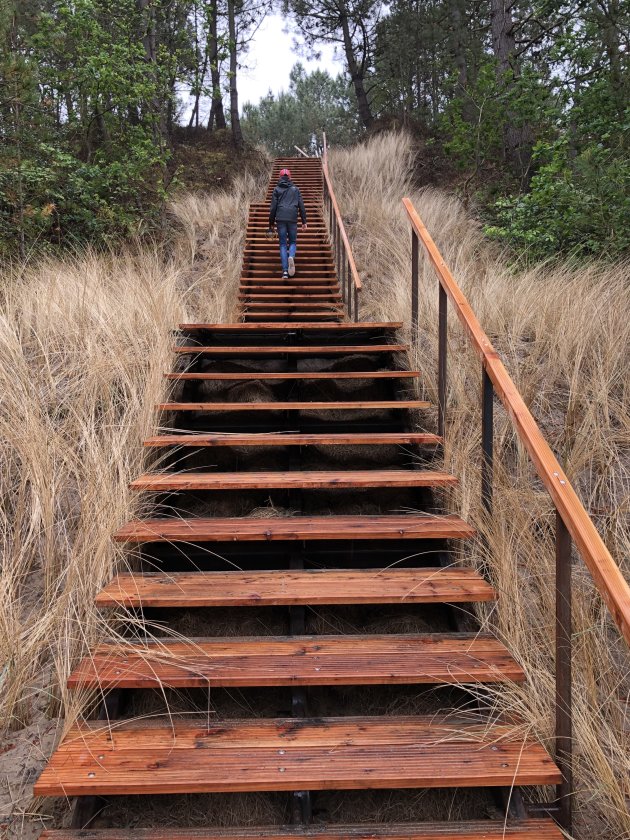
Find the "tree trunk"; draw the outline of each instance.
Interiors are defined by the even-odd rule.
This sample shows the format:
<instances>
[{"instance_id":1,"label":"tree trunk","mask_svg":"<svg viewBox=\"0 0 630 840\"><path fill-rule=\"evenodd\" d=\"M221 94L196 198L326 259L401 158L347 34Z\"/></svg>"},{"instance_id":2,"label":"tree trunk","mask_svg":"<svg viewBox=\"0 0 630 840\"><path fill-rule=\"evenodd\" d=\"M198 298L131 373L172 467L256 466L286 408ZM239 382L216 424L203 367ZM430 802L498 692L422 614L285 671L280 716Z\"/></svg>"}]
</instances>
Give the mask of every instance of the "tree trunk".
<instances>
[{"instance_id":1,"label":"tree trunk","mask_svg":"<svg viewBox=\"0 0 630 840\"><path fill-rule=\"evenodd\" d=\"M465 31L463 25L462 0L450 0L450 13L452 26L451 41L451 49L457 73L456 95L462 99L462 116L465 122L472 123L474 119L474 109L468 93L468 69L466 51Z\"/></svg>"},{"instance_id":2,"label":"tree trunk","mask_svg":"<svg viewBox=\"0 0 630 840\"><path fill-rule=\"evenodd\" d=\"M230 89L230 116L232 136L234 144L237 148L243 147L243 138L238 107L237 70L237 58L236 25L235 17L234 0L228 0L227 6L228 10L229 41L230 75L229 85Z\"/></svg>"},{"instance_id":3,"label":"tree trunk","mask_svg":"<svg viewBox=\"0 0 630 840\"><path fill-rule=\"evenodd\" d=\"M357 63L353 48L347 11L343 2L340 7L344 46L347 64L354 88L357 101L359 116L365 128L368 129L374 124L374 118L371 110L364 83L365 72L364 61L362 66Z\"/></svg>"},{"instance_id":4,"label":"tree trunk","mask_svg":"<svg viewBox=\"0 0 630 840\"><path fill-rule=\"evenodd\" d=\"M608 58L610 67L610 79L612 98L619 116L623 117L627 104L624 85L622 62L622 52L620 44L620 22L621 12L618 0L612 0L607 6L602 3L598 4L598 27L602 34L602 38Z\"/></svg>"},{"instance_id":5,"label":"tree trunk","mask_svg":"<svg viewBox=\"0 0 630 840\"><path fill-rule=\"evenodd\" d=\"M217 2L215 0L210 6L209 33L209 40L208 49L212 87L212 99L210 113L208 123L208 131L216 127L217 130L226 128L226 122L223 105L220 83L221 83L220 76L218 52L218 23Z\"/></svg>"},{"instance_id":6,"label":"tree trunk","mask_svg":"<svg viewBox=\"0 0 630 840\"><path fill-rule=\"evenodd\" d=\"M207 72L208 62L208 56L206 51L203 65L197 81L197 86L195 94L195 103L191 115L188 128L193 128L193 123L197 129L199 126L200 102L201 95L203 91L204 84Z\"/></svg>"},{"instance_id":7,"label":"tree trunk","mask_svg":"<svg viewBox=\"0 0 630 840\"><path fill-rule=\"evenodd\" d=\"M150 0L136 0L137 8L141 14L143 23L142 39L146 60L152 66L155 85L155 89L150 101L146 103L150 114L153 133L156 144L162 146L166 138L167 131L166 124L165 103L160 100L158 88L157 53L157 42L155 16Z\"/></svg>"},{"instance_id":8,"label":"tree trunk","mask_svg":"<svg viewBox=\"0 0 630 840\"><path fill-rule=\"evenodd\" d=\"M199 34L198 7L195 1L194 6L193 22L194 30L194 50L195 56L194 79L194 84L195 102L191 114L188 126L189 130L196 124L198 127L199 107L199 103L201 94L201 90L203 82L200 71L201 58L200 55Z\"/></svg>"},{"instance_id":9,"label":"tree trunk","mask_svg":"<svg viewBox=\"0 0 630 840\"><path fill-rule=\"evenodd\" d=\"M518 68L515 55L515 29L512 11L516 0L491 0L491 30L493 50L496 61L497 81L500 89L508 93L513 88L515 79L518 75ZM506 160L515 167L522 178L527 172L531 158L531 129L526 124L519 125L514 113L506 107L504 129L504 155Z\"/></svg>"}]
</instances>

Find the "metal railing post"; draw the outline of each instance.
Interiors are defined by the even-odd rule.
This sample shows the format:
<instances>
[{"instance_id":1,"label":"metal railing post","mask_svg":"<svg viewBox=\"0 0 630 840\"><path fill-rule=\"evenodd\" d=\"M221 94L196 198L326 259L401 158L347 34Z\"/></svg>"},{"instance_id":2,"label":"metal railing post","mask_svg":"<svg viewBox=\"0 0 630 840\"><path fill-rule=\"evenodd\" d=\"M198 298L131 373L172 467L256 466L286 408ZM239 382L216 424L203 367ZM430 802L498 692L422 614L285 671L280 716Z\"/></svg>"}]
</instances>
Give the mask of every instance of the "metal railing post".
<instances>
[{"instance_id":1,"label":"metal railing post","mask_svg":"<svg viewBox=\"0 0 630 840\"><path fill-rule=\"evenodd\" d=\"M417 338L419 311L419 242L417 232L412 227L412 277L411 300L411 319L412 337L415 342Z\"/></svg>"},{"instance_id":2,"label":"metal railing post","mask_svg":"<svg viewBox=\"0 0 630 840\"><path fill-rule=\"evenodd\" d=\"M335 263L337 279L339 279L341 271L341 254L343 247L343 243L340 235L338 233L338 244Z\"/></svg>"},{"instance_id":3,"label":"metal railing post","mask_svg":"<svg viewBox=\"0 0 630 840\"><path fill-rule=\"evenodd\" d=\"M355 285L354 290L354 303L353 307L354 317L354 321L357 322L359 321L359 292L357 287Z\"/></svg>"},{"instance_id":4,"label":"metal railing post","mask_svg":"<svg viewBox=\"0 0 630 840\"><path fill-rule=\"evenodd\" d=\"M556 570L556 692L555 707L556 723L555 744L556 762L562 774L563 780L557 787L557 798L560 810L558 820L562 828L570 834L572 829L572 678L572 600L571 537L567 528L558 511L556 511L556 546L555 550Z\"/></svg>"},{"instance_id":5,"label":"metal railing post","mask_svg":"<svg viewBox=\"0 0 630 840\"><path fill-rule=\"evenodd\" d=\"M481 497L482 505L488 513L492 513L493 493L493 408L494 394L492 382L485 368L482 366L482 427L481 432L482 452L481 475Z\"/></svg>"},{"instance_id":6,"label":"metal railing post","mask_svg":"<svg viewBox=\"0 0 630 840\"><path fill-rule=\"evenodd\" d=\"M349 259L348 258L346 269L346 282L347 286L346 291L346 297L347 301L348 313L349 318L353 317L352 316L352 281L351 268Z\"/></svg>"},{"instance_id":7,"label":"metal railing post","mask_svg":"<svg viewBox=\"0 0 630 840\"><path fill-rule=\"evenodd\" d=\"M438 336L438 435L444 436L445 428L446 406L447 376L447 295L441 283L439 283L439 313Z\"/></svg>"}]
</instances>

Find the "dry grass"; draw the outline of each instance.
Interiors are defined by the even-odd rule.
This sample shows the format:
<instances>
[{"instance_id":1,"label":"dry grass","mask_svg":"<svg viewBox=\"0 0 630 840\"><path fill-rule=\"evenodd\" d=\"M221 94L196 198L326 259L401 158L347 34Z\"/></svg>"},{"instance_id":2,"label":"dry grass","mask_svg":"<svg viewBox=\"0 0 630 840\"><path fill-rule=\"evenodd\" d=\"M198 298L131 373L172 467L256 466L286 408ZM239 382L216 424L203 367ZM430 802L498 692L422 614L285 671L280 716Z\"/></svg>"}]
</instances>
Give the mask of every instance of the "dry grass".
<instances>
[{"instance_id":1,"label":"dry grass","mask_svg":"<svg viewBox=\"0 0 630 840\"><path fill-rule=\"evenodd\" d=\"M410 228L399 199L409 194L489 335L495 341L508 368L618 562L627 571L630 554L629 489L630 465L630 383L627 372L630 349L630 289L628 265L542 265L511 271L503 255L487 245L478 228L455 198L435 190L414 191L410 182L411 144L404 135L381 135L357 150L333 152L330 166L364 285L362 318L409 320L410 304ZM495 409L498 464L495 480L495 515L491 523L484 520L479 502L480 368L453 316L449 324L449 372L446 464L462 481L453 505L478 526L491 549L480 541L466 561L486 566L502 597L496 610L481 613L482 620L490 622L528 672L528 685L495 695L497 709L519 709L526 724L552 747L554 574L552 505L502 409ZM576 836L585 840L595 837L617 840L630 836L630 731L629 714L630 660L580 558L574 559L575 737L578 818ZM428 395L435 401L437 327L437 279L429 262L421 257L421 341L415 362L424 373Z\"/></svg>"},{"instance_id":2,"label":"dry grass","mask_svg":"<svg viewBox=\"0 0 630 840\"><path fill-rule=\"evenodd\" d=\"M229 320L233 317L247 202L261 190L267 178L251 175L232 185L230 195L181 197L171 207L177 231L167 249L134 249L115 255L89 254L5 272L0 290L0 416L3 562L0 640L3 663L0 724L9 734L9 748L0 758L0 777L14 773L2 793L2 823L11 822L12 836L32 837L38 818L31 814L30 787L56 736L56 714L69 726L81 713L86 697L69 695L64 686L70 667L94 640L116 635L92 607L92 598L122 559L111 542L111 533L135 511L127 482L144 468L141 440L154 429L154 403L162 397L162 372L172 367L170 332L179 320ZM630 537L627 522L629 418L626 370L630 337L624 267L544 267L511 273L453 198L432 190L413 197L489 333L497 342L517 382L620 561L629 555ZM480 618L491 622L529 672L529 686L491 697L497 708L520 709L525 726L549 739L551 733L553 584L552 508L501 411L497 418L498 467L494 522L485 523L479 509L479 370L455 322L450 327L449 466L463 481L454 504L486 534L490 553L479 542L467 562L486 563L502 597L498 609ZM622 840L630 831L626 807L628 766L627 655L581 563L576 562L576 731L581 839ZM365 282L363 317L408 319L409 229L400 205L401 194L413 192L407 180L412 152L406 138L388 135L374 140L369 146L332 156L334 176ZM417 359L433 399L437 286L431 267L423 264L422 344ZM269 803L253 802L267 816Z\"/></svg>"},{"instance_id":3,"label":"dry grass","mask_svg":"<svg viewBox=\"0 0 630 840\"><path fill-rule=\"evenodd\" d=\"M54 717L64 717L66 728L79 716L86 698L69 693L64 686L71 667L92 642L116 631L106 627L92 604L95 593L111 578L113 567L123 560L111 539L112 532L133 514L136 503L127 483L141 471L145 456L141 440L154 430L154 406L164 394L163 372L173 367L171 332L180 320L227 320L233 317L248 201L262 191L266 178L248 174L232 185L230 193L213 196L184 196L172 204L174 235L168 248L140 246L106 254L91 252L9 269L0 277L0 493L0 538L3 558L0 574L0 727L7 736L0 754L0 821L14 836L31 837L37 819L29 819L31 786L56 736Z\"/></svg>"}]
</instances>

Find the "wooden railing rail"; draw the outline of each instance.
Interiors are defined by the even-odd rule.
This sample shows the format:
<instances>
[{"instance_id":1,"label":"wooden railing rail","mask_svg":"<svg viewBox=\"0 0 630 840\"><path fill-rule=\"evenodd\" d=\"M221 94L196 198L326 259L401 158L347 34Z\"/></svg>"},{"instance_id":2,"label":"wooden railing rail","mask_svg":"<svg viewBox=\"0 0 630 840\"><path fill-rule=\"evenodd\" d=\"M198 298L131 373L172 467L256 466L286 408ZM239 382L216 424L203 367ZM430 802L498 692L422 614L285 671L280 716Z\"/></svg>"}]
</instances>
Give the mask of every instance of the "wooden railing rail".
<instances>
[{"instance_id":1,"label":"wooden railing rail","mask_svg":"<svg viewBox=\"0 0 630 840\"><path fill-rule=\"evenodd\" d=\"M362 284L355 263L351 247L335 195L328 168L328 153L326 136L324 133L323 140L322 164L324 183L324 205L335 256L335 263L344 301L350 318L354 317L355 322L359 320L359 295L362 288Z\"/></svg>"},{"instance_id":2,"label":"wooden railing rail","mask_svg":"<svg viewBox=\"0 0 630 840\"><path fill-rule=\"evenodd\" d=\"M571 643L571 538L575 544L620 632L630 646L630 588L603 541L485 332L410 200L406 197L403 202L412 225L412 326L415 338L417 331L419 303L419 270L418 247L421 240L439 279L438 400L440 434L445 434L447 362L447 304L449 300L482 364L481 402L482 406L482 454L481 499L486 511L492 508L493 429L493 391L499 397L556 508L556 758L565 778L557 793L559 821L567 831L571 828L572 772Z\"/></svg>"}]
</instances>

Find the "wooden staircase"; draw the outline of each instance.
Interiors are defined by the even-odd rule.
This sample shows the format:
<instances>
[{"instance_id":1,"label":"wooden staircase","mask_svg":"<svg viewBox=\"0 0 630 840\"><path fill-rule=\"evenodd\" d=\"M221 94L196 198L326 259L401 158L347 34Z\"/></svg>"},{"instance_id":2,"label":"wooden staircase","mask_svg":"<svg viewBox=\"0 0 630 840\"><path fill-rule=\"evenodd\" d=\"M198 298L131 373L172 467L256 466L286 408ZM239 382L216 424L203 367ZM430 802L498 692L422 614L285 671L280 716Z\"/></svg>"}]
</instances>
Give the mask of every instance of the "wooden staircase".
<instances>
[{"instance_id":1,"label":"wooden staircase","mask_svg":"<svg viewBox=\"0 0 630 840\"><path fill-rule=\"evenodd\" d=\"M322 211L323 178L320 160L303 158L288 161L294 182L300 187L307 213L308 230L299 232L298 241L297 273L295 277L282 280L277 239L267 239L269 209L272 193L285 162L275 161L265 203L251 205L250 209L239 299L242 306L244 322L295 322L307 320L313 322L340 322L343 317L343 303L334 260Z\"/></svg>"},{"instance_id":2,"label":"wooden staircase","mask_svg":"<svg viewBox=\"0 0 630 840\"><path fill-rule=\"evenodd\" d=\"M158 501L157 515L128 522L115 536L138 555L137 571L118 574L97 597L98 607L129 618L129 644L99 644L72 672L68 687L104 698L99 716L71 727L34 787L38 796L79 797L74 829L45 831L46 840L212 840L225 837L342 840L491 840L560 840L562 834L550 819L529 819L519 793L522 786L557 785L561 774L544 748L512 721L489 719L482 686L524 681L524 672L503 645L473 622L469 605L497 598L492 586L462 561L474 530L458 516L444 512L444 495L458 479L440 469L440 437L417 426L416 414L429 406L413 392L420 373L405 369L404 345L395 338L401 323L345 322L335 265L322 212L322 177L319 159L276 160L268 200L280 168L288 164L308 206L309 232L299 234L296 277L286 284L280 280L277 243L266 240L268 204L251 206L241 285L242 324L183 324L177 352L185 366L167 375L174 388L172 400L158 407L172 419L172 429L144 442L160 456L161 469L139 477L132 486ZM293 825L233 828L107 828L107 808L90 828L95 797L256 792L285 791ZM365 822L346 826L328 818L318 803L323 791L446 790L438 822ZM286 698L281 714L240 716L203 713L203 703L180 715L167 706L168 691L202 691L207 707L218 689L266 690L272 687ZM472 791L487 818L451 819L453 797ZM417 686L419 714L394 714L396 691L412 691ZM161 712L141 717L141 698L155 689L163 699ZM234 636L213 633L213 617L227 609ZM264 615L264 635L238 632L253 613ZM182 630L192 612L211 632L193 638ZM154 630L151 638L138 635L138 622ZM376 711L364 712L368 695Z\"/></svg>"}]
</instances>

